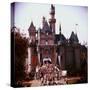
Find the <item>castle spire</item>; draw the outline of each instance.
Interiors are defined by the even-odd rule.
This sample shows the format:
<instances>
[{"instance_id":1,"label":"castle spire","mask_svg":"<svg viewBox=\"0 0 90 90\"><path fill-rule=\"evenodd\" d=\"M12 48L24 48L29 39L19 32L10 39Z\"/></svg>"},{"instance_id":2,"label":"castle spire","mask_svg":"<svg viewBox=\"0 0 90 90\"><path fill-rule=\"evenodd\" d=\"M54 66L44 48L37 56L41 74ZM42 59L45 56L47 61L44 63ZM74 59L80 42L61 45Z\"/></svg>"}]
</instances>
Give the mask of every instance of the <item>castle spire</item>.
<instances>
[{"instance_id":1,"label":"castle spire","mask_svg":"<svg viewBox=\"0 0 90 90\"><path fill-rule=\"evenodd\" d=\"M34 26L33 21L31 21L31 25L29 26Z\"/></svg>"},{"instance_id":2,"label":"castle spire","mask_svg":"<svg viewBox=\"0 0 90 90\"><path fill-rule=\"evenodd\" d=\"M46 20L44 16L42 18L42 27L44 27L45 23Z\"/></svg>"},{"instance_id":3,"label":"castle spire","mask_svg":"<svg viewBox=\"0 0 90 90\"><path fill-rule=\"evenodd\" d=\"M53 4L51 4L51 9L50 14L51 18L49 20L50 28L53 30L51 31L55 33L55 25L56 21L55 16L55 8Z\"/></svg>"},{"instance_id":4,"label":"castle spire","mask_svg":"<svg viewBox=\"0 0 90 90\"><path fill-rule=\"evenodd\" d=\"M75 27L75 34L77 34L78 24L76 22Z\"/></svg>"},{"instance_id":5,"label":"castle spire","mask_svg":"<svg viewBox=\"0 0 90 90\"><path fill-rule=\"evenodd\" d=\"M61 25L60 23L59 30L60 35L61 33Z\"/></svg>"},{"instance_id":6,"label":"castle spire","mask_svg":"<svg viewBox=\"0 0 90 90\"><path fill-rule=\"evenodd\" d=\"M51 4L51 10L50 14L52 15L53 14L54 16L55 12L55 6L54 8L53 4Z\"/></svg>"},{"instance_id":7,"label":"castle spire","mask_svg":"<svg viewBox=\"0 0 90 90\"><path fill-rule=\"evenodd\" d=\"M33 34L35 37L36 31L36 27L34 25L32 20L28 30L29 34L29 36L31 36L33 32L35 34Z\"/></svg>"}]
</instances>

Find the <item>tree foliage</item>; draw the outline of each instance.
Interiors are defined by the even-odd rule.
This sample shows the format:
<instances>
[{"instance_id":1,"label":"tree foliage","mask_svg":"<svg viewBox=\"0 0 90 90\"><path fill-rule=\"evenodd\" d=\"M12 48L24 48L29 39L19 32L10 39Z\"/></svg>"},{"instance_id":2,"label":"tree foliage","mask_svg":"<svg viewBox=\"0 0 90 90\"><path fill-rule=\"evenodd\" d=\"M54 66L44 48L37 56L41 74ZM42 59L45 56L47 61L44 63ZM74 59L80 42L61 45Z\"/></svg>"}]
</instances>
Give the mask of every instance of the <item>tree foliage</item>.
<instances>
[{"instance_id":1,"label":"tree foliage","mask_svg":"<svg viewBox=\"0 0 90 90\"><path fill-rule=\"evenodd\" d=\"M22 36L23 35L18 32L13 31L12 33L14 36L14 49L15 61L14 59L15 63L14 62L15 66L15 79L16 81L21 80L23 80L25 77L25 61L27 57L28 53L27 54L28 43L28 39L27 38Z\"/></svg>"}]
</instances>

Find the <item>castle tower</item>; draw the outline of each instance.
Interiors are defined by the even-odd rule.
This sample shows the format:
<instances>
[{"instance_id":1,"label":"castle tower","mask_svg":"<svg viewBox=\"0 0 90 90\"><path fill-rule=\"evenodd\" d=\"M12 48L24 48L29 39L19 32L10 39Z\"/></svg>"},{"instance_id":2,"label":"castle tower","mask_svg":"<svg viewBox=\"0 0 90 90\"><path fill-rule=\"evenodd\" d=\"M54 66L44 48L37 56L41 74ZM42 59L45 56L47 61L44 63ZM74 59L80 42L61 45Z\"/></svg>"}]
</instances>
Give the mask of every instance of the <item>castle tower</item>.
<instances>
[{"instance_id":1,"label":"castle tower","mask_svg":"<svg viewBox=\"0 0 90 90\"><path fill-rule=\"evenodd\" d=\"M29 32L30 42L35 43L36 37L36 29L32 21L28 30Z\"/></svg>"},{"instance_id":2,"label":"castle tower","mask_svg":"<svg viewBox=\"0 0 90 90\"><path fill-rule=\"evenodd\" d=\"M51 18L49 20L50 28L51 28L53 33L55 33L55 25L56 21L55 16L55 8L52 4L51 6L51 9L50 14Z\"/></svg>"},{"instance_id":3,"label":"castle tower","mask_svg":"<svg viewBox=\"0 0 90 90\"><path fill-rule=\"evenodd\" d=\"M37 51L36 40L36 29L32 21L28 30L29 32L29 38L30 36L29 41L29 49L30 53L29 51L30 56L30 60L31 64L30 62L31 66L31 71L35 71L35 69L38 63Z\"/></svg>"}]
</instances>

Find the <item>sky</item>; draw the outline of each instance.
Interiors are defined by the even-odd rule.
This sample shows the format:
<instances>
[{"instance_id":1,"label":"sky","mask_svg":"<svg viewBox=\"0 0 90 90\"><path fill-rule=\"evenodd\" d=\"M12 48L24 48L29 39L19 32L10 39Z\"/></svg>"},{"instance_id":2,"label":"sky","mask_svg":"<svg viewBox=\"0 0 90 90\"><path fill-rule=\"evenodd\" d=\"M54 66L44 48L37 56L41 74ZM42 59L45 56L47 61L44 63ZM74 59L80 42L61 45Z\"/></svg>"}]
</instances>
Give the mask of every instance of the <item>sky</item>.
<instances>
[{"instance_id":1,"label":"sky","mask_svg":"<svg viewBox=\"0 0 90 90\"><path fill-rule=\"evenodd\" d=\"M56 24L56 33L59 33L59 26L61 23L62 32L67 39L70 37L72 31L75 31L73 32L77 33L79 40L80 43L83 43L84 41L87 42L88 40L88 7L86 6L72 6L66 5L54 4L55 8L55 12ZM50 17L50 12L51 4L43 4L29 3L25 3L21 2L23 3L16 3L15 6L15 11L14 15L15 13L14 18L15 18L14 22L15 26L19 28L21 31L22 32L26 33L28 37L28 29L30 25L30 24L32 20L34 24L37 30L38 30L39 27L42 27L42 17L45 16L46 20L49 21ZM75 25L78 24L77 26Z\"/></svg>"}]
</instances>

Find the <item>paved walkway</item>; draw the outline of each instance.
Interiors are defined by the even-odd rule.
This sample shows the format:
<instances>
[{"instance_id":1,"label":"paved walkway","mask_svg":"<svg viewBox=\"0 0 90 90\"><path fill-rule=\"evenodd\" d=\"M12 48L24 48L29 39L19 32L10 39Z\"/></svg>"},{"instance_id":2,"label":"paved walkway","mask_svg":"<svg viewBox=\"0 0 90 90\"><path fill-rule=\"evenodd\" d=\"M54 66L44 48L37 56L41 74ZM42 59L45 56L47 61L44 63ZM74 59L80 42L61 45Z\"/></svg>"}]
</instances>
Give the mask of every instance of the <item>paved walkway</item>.
<instances>
[{"instance_id":1,"label":"paved walkway","mask_svg":"<svg viewBox=\"0 0 90 90\"><path fill-rule=\"evenodd\" d=\"M56 81L56 82L58 85L65 84L72 84L76 82L78 80L80 80L80 77L70 77L72 78L67 78L67 81L69 83L66 83L66 81L63 79ZM25 81L24 80L23 85L27 87L28 86L32 87L41 86L41 81L39 80L34 80L30 81Z\"/></svg>"},{"instance_id":2,"label":"paved walkway","mask_svg":"<svg viewBox=\"0 0 90 90\"><path fill-rule=\"evenodd\" d=\"M31 86L31 87L36 86L41 86L41 81L39 80L33 80Z\"/></svg>"}]
</instances>

